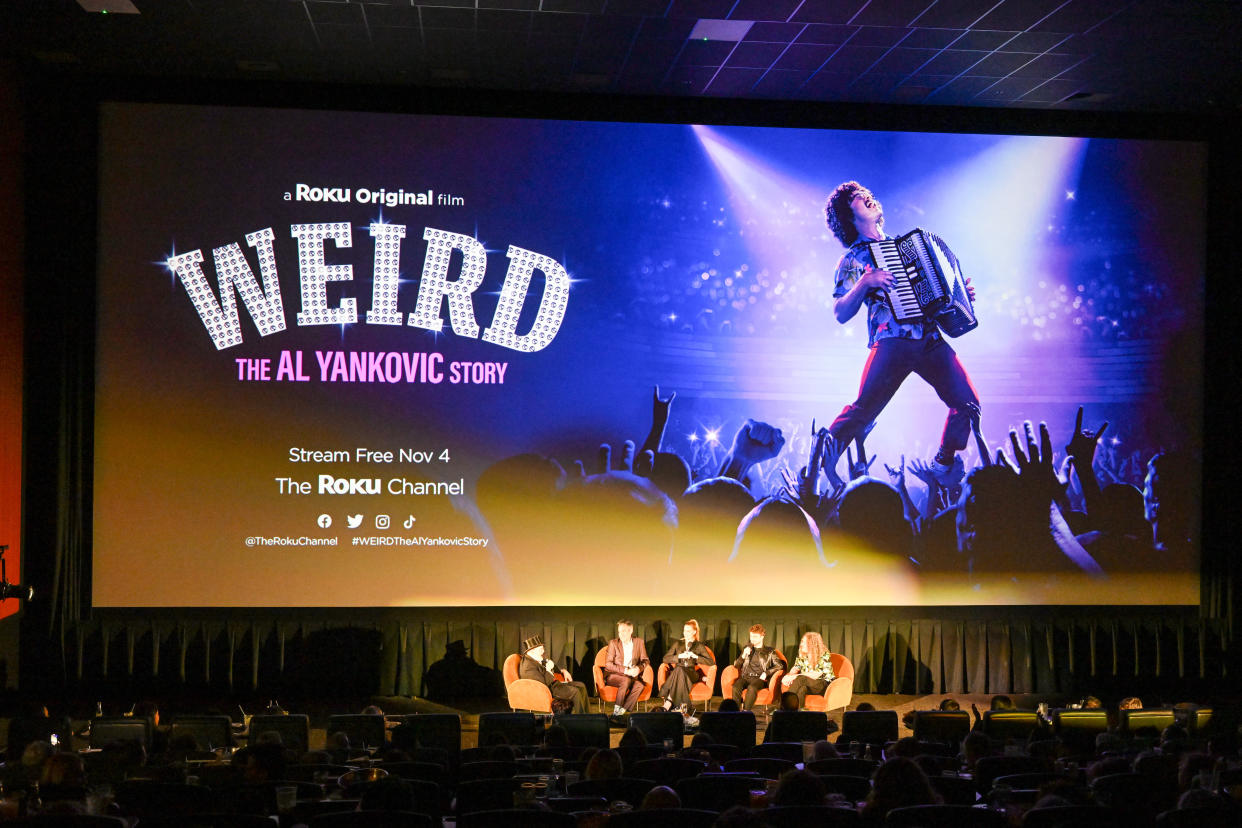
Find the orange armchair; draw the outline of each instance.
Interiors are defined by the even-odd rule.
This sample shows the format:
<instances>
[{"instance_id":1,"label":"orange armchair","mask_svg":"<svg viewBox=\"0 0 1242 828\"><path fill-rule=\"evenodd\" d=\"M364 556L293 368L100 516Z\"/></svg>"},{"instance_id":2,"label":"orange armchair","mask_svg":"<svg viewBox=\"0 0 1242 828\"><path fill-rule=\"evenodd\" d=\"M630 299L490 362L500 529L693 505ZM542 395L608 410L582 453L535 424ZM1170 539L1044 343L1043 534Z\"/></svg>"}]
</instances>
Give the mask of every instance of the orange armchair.
<instances>
[{"instance_id":1,"label":"orange armchair","mask_svg":"<svg viewBox=\"0 0 1242 828\"><path fill-rule=\"evenodd\" d=\"M596 654L592 670L598 702L602 713L605 703L616 704L618 688L605 684L604 667L608 649L602 648ZM649 664L644 667L642 674L642 679L645 685L637 700L641 702L649 700L654 690L654 678L652 669Z\"/></svg>"},{"instance_id":2,"label":"orange armchair","mask_svg":"<svg viewBox=\"0 0 1242 828\"><path fill-rule=\"evenodd\" d=\"M544 683L531 679L519 678L518 668L522 656L518 654L511 654L506 659L501 669L506 687L509 705L512 711L524 711L552 713L552 697L550 689ZM556 675L558 680L564 680L559 671Z\"/></svg>"},{"instance_id":3,"label":"orange armchair","mask_svg":"<svg viewBox=\"0 0 1242 828\"><path fill-rule=\"evenodd\" d=\"M830 658L834 674L836 678L830 682L824 694L820 695L806 695L804 709L808 710L825 712L846 707L852 699L852 691L855 673L854 668L849 659L842 655L835 653L831 653Z\"/></svg>"},{"instance_id":4,"label":"orange armchair","mask_svg":"<svg viewBox=\"0 0 1242 828\"><path fill-rule=\"evenodd\" d=\"M768 686L759 690L756 695L755 706L767 707L772 705L780 700L780 681L786 670L776 670L770 678ZM721 672L721 694L723 698L731 698L732 688L739 675L739 671L733 664L729 664ZM787 664L784 654L778 649L775 653Z\"/></svg>"},{"instance_id":5,"label":"orange armchair","mask_svg":"<svg viewBox=\"0 0 1242 828\"><path fill-rule=\"evenodd\" d=\"M692 702L708 702L707 707L710 707L710 700L713 694L718 665L714 663L710 665L695 665L701 676L701 681L692 686L690 696ZM659 686L663 687L672 665L665 663L661 663L658 674ZM716 657L711 648L703 645L715 663Z\"/></svg>"}]
</instances>

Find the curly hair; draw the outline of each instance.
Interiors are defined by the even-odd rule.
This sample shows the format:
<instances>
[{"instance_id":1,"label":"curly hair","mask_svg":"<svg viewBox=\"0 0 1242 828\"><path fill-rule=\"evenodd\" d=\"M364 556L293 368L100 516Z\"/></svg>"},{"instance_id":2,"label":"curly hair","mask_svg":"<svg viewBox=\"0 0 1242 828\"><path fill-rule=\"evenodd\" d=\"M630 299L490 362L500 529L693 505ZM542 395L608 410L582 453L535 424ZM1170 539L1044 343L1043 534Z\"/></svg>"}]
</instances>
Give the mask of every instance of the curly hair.
<instances>
[{"instance_id":1,"label":"curly hair","mask_svg":"<svg viewBox=\"0 0 1242 828\"><path fill-rule=\"evenodd\" d=\"M850 205L853 198L860 192L871 195L870 191L858 182L852 180L840 184L828 198L825 207L825 215L828 228L844 246L849 247L857 240L859 234L854 224L854 216ZM878 225L882 230L884 221L881 205L881 214Z\"/></svg>"},{"instance_id":2,"label":"curly hair","mask_svg":"<svg viewBox=\"0 0 1242 828\"><path fill-rule=\"evenodd\" d=\"M813 666L817 665L820 659L827 650L827 648L820 634L812 631L804 634L799 646L799 654L805 656L808 662Z\"/></svg>"}]
</instances>

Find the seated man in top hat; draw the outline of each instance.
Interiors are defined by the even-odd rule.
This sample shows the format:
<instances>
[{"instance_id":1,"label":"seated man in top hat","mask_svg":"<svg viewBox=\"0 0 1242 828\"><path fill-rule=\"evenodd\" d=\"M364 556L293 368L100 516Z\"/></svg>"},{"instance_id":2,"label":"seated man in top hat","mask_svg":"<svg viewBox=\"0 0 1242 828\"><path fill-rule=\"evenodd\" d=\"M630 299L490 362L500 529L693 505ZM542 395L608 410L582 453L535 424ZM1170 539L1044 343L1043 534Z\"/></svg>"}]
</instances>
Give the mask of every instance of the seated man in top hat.
<instances>
[{"instance_id":1,"label":"seated man in top hat","mask_svg":"<svg viewBox=\"0 0 1242 828\"><path fill-rule=\"evenodd\" d=\"M540 681L550 689L554 702L554 710L568 708L569 712L574 714L587 712L587 688L584 683L575 681L560 681L555 677L556 664L550 659L545 659L545 648L541 636L533 635L523 640L523 656L519 664L518 674L520 678Z\"/></svg>"}]
</instances>

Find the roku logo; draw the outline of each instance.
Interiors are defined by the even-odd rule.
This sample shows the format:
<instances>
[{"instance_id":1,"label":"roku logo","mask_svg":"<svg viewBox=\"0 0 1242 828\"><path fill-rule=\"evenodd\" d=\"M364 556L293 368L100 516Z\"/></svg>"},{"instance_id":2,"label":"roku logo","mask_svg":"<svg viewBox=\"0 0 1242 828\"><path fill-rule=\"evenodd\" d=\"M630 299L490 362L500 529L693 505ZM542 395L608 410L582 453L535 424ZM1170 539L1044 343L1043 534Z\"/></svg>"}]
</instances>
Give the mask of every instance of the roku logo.
<instances>
[{"instance_id":1,"label":"roku logo","mask_svg":"<svg viewBox=\"0 0 1242 828\"><path fill-rule=\"evenodd\" d=\"M483 282L487 263L486 248L471 236L425 227L426 253L414 311L405 317L398 308L400 246L406 234L406 225L371 223L369 233L375 239L371 306L366 315L366 324L417 327L437 332L443 329L441 311L446 298L452 331L457 335L480 339L480 329L474 314L473 294ZM236 297L237 292L262 337L285 330L286 322L274 251L274 231L269 227L246 235L246 243L257 252L262 288L237 242L212 249L219 291L218 300L202 269L203 253L198 249L169 258L164 264L179 277L217 349L225 349L243 342ZM570 279L563 265L548 256L511 245L506 253L510 261L490 326L481 331L482 340L517 351L534 352L547 347L559 331L567 307ZM298 326L353 324L358 318L355 298L343 297L335 307L328 306L326 284L331 281L353 281L353 265L325 263L324 242L330 238L338 249L352 247L352 230L348 222L291 225L290 232L297 242L302 307L296 318ZM544 274L544 287L533 324L526 334L518 334L517 326L535 270ZM454 251L461 253L461 263L455 280L448 277Z\"/></svg>"},{"instance_id":2,"label":"roku logo","mask_svg":"<svg viewBox=\"0 0 1242 828\"><path fill-rule=\"evenodd\" d=\"M331 475L321 474L318 479L318 494L334 494L338 495L351 494L370 495L381 494L380 478L336 478Z\"/></svg>"}]
</instances>

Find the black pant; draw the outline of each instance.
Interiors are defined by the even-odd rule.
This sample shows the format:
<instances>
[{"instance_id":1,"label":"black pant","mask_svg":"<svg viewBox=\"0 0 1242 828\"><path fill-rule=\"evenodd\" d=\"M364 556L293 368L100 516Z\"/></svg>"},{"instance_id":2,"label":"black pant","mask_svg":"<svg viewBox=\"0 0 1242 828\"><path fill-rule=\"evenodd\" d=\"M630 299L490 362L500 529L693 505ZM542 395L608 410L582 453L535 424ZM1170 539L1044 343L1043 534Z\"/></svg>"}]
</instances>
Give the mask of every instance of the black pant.
<instances>
[{"instance_id":1,"label":"black pant","mask_svg":"<svg viewBox=\"0 0 1242 828\"><path fill-rule=\"evenodd\" d=\"M700 674L694 666L686 666L674 665L670 670L661 689L662 696L676 707L690 704L690 692L694 685L700 681Z\"/></svg>"},{"instance_id":2,"label":"black pant","mask_svg":"<svg viewBox=\"0 0 1242 828\"><path fill-rule=\"evenodd\" d=\"M905 339L890 337L879 340L872 350L864 368L857 400L844 408L828 429L841 449L859 435L881 412L910 373L916 373L931 385L939 397L949 408L941 440L941 450L956 452L965 449L971 430L970 405L979 406L978 397L965 371L952 348L942 339Z\"/></svg>"},{"instance_id":3,"label":"black pant","mask_svg":"<svg viewBox=\"0 0 1242 828\"><path fill-rule=\"evenodd\" d=\"M754 705L758 691L768 686L768 682L756 676L739 676L732 686L732 698L745 710L751 709Z\"/></svg>"},{"instance_id":4,"label":"black pant","mask_svg":"<svg viewBox=\"0 0 1242 828\"><path fill-rule=\"evenodd\" d=\"M815 679L802 674L795 676L789 687L789 691L796 694L799 709L803 708L806 696L810 694L820 695L826 691L829 681L825 679Z\"/></svg>"},{"instance_id":5,"label":"black pant","mask_svg":"<svg viewBox=\"0 0 1242 828\"><path fill-rule=\"evenodd\" d=\"M577 681L571 682L556 682L551 685L550 689L554 698L571 702L570 712L574 714L587 712L587 697L588 691L585 684Z\"/></svg>"}]
</instances>

